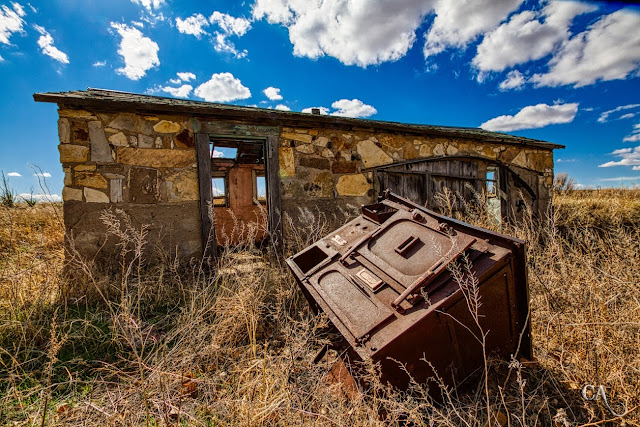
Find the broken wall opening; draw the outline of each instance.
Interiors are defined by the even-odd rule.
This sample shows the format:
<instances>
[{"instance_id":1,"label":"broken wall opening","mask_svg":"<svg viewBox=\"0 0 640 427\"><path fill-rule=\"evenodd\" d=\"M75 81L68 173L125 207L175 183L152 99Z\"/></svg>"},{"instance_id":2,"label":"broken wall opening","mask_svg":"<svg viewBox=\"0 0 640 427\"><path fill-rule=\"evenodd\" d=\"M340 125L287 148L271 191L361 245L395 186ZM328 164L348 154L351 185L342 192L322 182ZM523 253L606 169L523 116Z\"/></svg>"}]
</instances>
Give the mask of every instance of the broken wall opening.
<instances>
[{"instance_id":1,"label":"broken wall opening","mask_svg":"<svg viewBox=\"0 0 640 427\"><path fill-rule=\"evenodd\" d=\"M228 246L252 241L260 242L268 238L268 210L266 180L265 141L261 140L230 138L210 138L211 182L212 198L215 214L215 221L214 226L218 245Z\"/></svg>"},{"instance_id":2,"label":"broken wall opening","mask_svg":"<svg viewBox=\"0 0 640 427\"><path fill-rule=\"evenodd\" d=\"M501 191L500 180L500 168L494 165L490 165L486 167L485 180L486 208L487 214L487 218L492 222L497 225L501 224L502 220L501 200L504 196L504 191Z\"/></svg>"},{"instance_id":3,"label":"broken wall opening","mask_svg":"<svg viewBox=\"0 0 640 427\"><path fill-rule=\"evenodd\" d=\"M535 212L537 198L535 189L539 174L523 168L512 168L499 162L477 157L464 156L447 156L431 159L423 159L399 162L375 168L377 179L376 185L380 196L387 189L427 208L438 211L449 210L455 212L464 211L472 203L485 203L481 208L486 211L488 219L497 224L516 218L523 214L524 206L531 206Z\"/></svg>"}]
</instances>

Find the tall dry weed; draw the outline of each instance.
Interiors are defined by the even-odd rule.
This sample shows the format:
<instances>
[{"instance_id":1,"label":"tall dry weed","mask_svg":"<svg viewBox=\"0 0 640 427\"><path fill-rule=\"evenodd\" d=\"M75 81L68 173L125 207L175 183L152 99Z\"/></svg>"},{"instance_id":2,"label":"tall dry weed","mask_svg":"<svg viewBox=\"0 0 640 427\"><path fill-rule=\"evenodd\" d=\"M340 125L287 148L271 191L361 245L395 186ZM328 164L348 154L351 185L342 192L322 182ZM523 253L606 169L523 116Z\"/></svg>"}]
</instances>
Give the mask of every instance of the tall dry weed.
<instances>
[{"instance_id":1,"label":"tall dry weed","mask_svg":"<svg viewBox=\"0 0 640 427\"><path fill-rule=\"evenodd\" d=\"M531 296L531 321L535 362L520 360L502 361L487 359L477 387L463 392L447 386L436 376L431 381L437 391L435 397L424 384L413 384L407 392L394 391L377 381L377 367L365 361L369 387L363 393L348 397L337 384L324 380L330 364L313 362L316 353L333 339L326 317L312 315L289 273L250 242L251 230L238 231L250 237L243 244L222 249L216 269L203 271L198 264L184 264L168 257L160 266L144 263L144 229L127 226L126 217L106 214L104 221L121 243L119 275L107 277L85 264L86 285L96 291L79 296L67 288L74 284L62 279L62 225L47 214L46 205L2 211L0 322L0 424L77 425L395 425L575 425L583 423L621 423L600 401L583 401L580 389L586 384L605 384L609 400L616 409L626 408L625 423L637 426L640 365L639 233L635 213L621 223L613 210L588 211L584 193L567 193L556 199L556 208L543 221L526 214L523 221L501 229L526 240ZM285 250L293 253L328 233L332 219L307 210L300 215L307 219L299 227L285 217L285 225L291 238ZM461 265L459 280L467 288L471 309L483 302L474 298L477 285ZM468 202L466 220L494 228L477 204ZM634 205L633 198L621 192L616 213ZM589 203L610 204L593 194ZM577 215L570 206L583 206Z\"/></svg>"}]
</instances>

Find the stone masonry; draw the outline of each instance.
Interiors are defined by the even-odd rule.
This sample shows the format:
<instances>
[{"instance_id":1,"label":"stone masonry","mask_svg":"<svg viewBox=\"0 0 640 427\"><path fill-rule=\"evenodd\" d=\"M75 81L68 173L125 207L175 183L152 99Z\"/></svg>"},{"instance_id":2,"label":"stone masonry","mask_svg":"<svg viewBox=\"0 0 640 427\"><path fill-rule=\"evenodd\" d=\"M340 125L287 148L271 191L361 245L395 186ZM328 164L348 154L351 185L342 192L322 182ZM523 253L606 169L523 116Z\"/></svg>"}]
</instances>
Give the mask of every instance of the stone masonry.
<instances>
[{"instance_id":1,"label":"stone masonry","mask_svg":"<svg viewBox=\"0 0 640 427\"><path fill-rule=\"evenodd\" d=\"M82 110L60 109L58 122L60 159L65 175L63 193L65 220L77 250L85 254L95 254L106 242L105 226L100 219L100 212L106 209L118 208L129 216L136 225L148 225L150 238L149 249L161 241L166 250L177 250L182 255L197 255L201 249L198 208L199 198L197 169L192 121L176 116L139 115L130 113L106 114Z\"/></svg>"},{"instance_id":2,"label":"stone masonry","mask_svg":"<svg viewBox=\"0 0 640 427\"><path fill-rule=\"evenodd\" d=\"M245 108L96 90L83 92L36 94L37 100L59 103L58 133L60 158L65 176L63 193L65 222L71 246L86 259L95 260L96 254L117 251L116 241L106 233L107 227L103 213L107 210L129 220L134 228L148 227L146 250L170 258L177 256L184 258L200 257L202 253L199 186L195 138L204 129L219 138L230 128L250 137L253 130L267 128L279 136L269 150L277 146L280 186L276 190L280 192L283 223L288 215L296 227L305 211L324 216L333 228L342 224L344 213L376 200L379 189L373 168L407 160L454 157L500 162L526 184L536 211L542 214L551 201L553 178L553 150L559 145L478 130L395 124ZM238 216L220 213L220 209L233 208L234 202L225 207L215 207L219 221L236 220ZM242 210L247 211L251 201L249 194L242 194ZM514 180L508 191L522 190ZM225 225L218 223L217 235Z\"/></svg>"},{"instance_id":3,"label":"stone masonry","mask_svg":"<svg viewBox=\"0 0 640 427\"><path fill-rule=\"evenodd\" d=\"M503 144L488 143L475 140L410 135L377 131L369 129L345 131L329 129L316 129L283 127L280 136L279 160L282 185L283 211L295 216L298 207L305 206L313 210L319 204L331 206L332 203L322 203L323 199L332 201L334 208L360 205L370 203L377 194L374 190L374 177L372 172L365 169L406 160L454 155L470 156L499 161L505 164L523 168L536 172L539 176L536 190L541 211L545 209L550 200L553 181L553 151L549 150Z\"/></svg>"}]
</instances>

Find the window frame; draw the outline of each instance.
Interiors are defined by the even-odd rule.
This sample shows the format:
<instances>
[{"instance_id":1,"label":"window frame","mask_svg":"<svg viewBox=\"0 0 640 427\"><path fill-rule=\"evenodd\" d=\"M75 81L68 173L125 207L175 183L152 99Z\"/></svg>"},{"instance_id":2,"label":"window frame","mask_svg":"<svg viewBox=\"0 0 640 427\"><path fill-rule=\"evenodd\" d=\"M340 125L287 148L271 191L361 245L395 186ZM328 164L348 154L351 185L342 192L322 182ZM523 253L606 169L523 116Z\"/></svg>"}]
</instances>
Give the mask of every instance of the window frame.
<instances>
[{"instance_id":1,"label":"window frame","mask_svg":"<svg viewBox=\"0 0 640 427\"><path fill-rule=\"evenodd\" d=\"M229 207L229 186L228 177L226 172L212 172L211 175L211 180L223 178L224 192L224 196L217 196L213 195L213 182L212 185L212 203L213 207ZM223 200L223 204L216 204L216 200Z\"/></svg>"},{"instance_id":2,"label":"window frame","mask_svg":"<svg viewBox=\"0 0 640 427\"><path fill-rule=\"evenodd\" d=\"M485 172L484 185L487 198L500 198L500 172L498 166L487 166ZM493 173L493 178L489 178L489 173ZM490 191L489 184L491 182L492 191Z\"/></svg>"},{"instance_id":3,"label":"window frame","mask_svg":"<svg viewBox=\"0 0 640 427\"><path fill-rule=\"evenodd\" d=\"M259 205L267 205L268 199L268 193L266 175L266 171L262 170L262 171L254 169L252 171L252 182L253 192L252 199L254 204ZM265 194L264 198L258 198L257 179L259 177L263 177L265 181Z\"/></svg>"}]
</instances>

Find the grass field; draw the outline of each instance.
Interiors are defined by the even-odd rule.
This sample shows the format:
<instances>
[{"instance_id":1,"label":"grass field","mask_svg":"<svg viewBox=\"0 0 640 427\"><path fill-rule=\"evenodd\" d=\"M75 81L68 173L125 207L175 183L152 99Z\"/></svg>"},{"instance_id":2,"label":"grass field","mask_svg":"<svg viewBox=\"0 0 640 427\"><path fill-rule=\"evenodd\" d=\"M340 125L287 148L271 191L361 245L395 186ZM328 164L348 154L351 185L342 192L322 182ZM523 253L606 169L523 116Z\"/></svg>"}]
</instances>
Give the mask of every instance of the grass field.
<instances>
[{"instance_id":1,"label":"grass field","mask_svg":"<svg viewBox=\"0 0 640 427\"><path fill-rule=\"evenodd\" d=\"M0 207L0 425L388 425L564 425L640 425L640 190L562 191L554 199L554 213L544 221L529 220L501 230L527 240L532 332L535 361L491 361L484 370L488 391L481 385L462 394L444 387L435 401L420 384L403 394L375 382L375 366L366 366L372 372L372 385L363 395L324 380L328 365L311 363L314 355L327 341L326 319L314 317L279 256L270 257L249 247L230 248L222 255L217 275L211 277L197 265L180 265L173 261L147 269L134 255L141 242L130 235L123 236L123 247L130 251L122 275L104 277L81 263L75 263L83 272L71 280L63 275L64 248L61 205ZM322 219L309 214L309 222L289 252L307 244L327 231ZM580 396L584 384L604 385L610 407L624 416L613 415L602 401L586 401ZM486 225L482 216L469 211L468 221Z\"/></svg>"}]
</instances>

